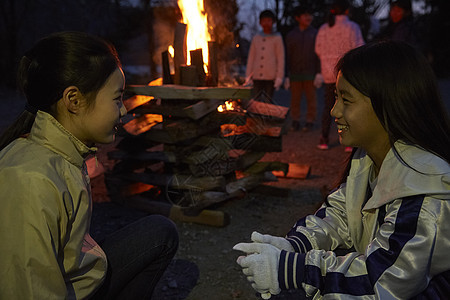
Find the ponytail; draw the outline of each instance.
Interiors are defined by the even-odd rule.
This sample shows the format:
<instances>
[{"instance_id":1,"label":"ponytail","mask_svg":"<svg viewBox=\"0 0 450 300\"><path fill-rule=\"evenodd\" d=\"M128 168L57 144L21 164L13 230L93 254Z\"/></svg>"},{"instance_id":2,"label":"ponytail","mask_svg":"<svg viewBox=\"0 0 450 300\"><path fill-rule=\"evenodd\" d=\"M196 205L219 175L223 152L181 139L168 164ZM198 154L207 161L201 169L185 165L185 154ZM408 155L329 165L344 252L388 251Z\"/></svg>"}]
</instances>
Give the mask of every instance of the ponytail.
<instances>
[{"instance_id":1,"label":"ponytail","mask_svg":"<svg viewBox=\"0 0 450 300\"><path fill-rule=\"evenodd\" d=\"M342 15L346 14L347 10L349 9L350 5L347 0L336 0L331 7L330 11L328 15L328 20L327 20L329 27L333 27L335 24L336 15Z\"/></svg>"},{"instance_id":2,"label":"ponytail","mask_svg":"<svg viewBox=\"0 0 450 300\"><path fill-rule=\"evenodd\" d=\"M10 143L17 138L24 135L30 131L35 119L35 114L25 109L17 118L5 131L0 138L0 152L4 148Z\"/></svg>"}]
</instances>

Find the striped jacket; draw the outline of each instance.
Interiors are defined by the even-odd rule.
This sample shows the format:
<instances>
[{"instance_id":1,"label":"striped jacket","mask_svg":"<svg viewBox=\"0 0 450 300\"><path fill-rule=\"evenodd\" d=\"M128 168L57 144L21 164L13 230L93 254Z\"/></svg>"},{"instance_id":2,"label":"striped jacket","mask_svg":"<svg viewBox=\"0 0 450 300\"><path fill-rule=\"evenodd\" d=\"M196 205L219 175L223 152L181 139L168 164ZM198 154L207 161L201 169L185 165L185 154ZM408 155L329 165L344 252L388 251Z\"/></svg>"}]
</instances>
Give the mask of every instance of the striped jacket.
<instances>
[{"instance_id":1,"label":"striped jacket","mask_svg":"<svg viewBox=\"0 0 450 300\"><path fill-rule=\"evenodd\" d=\"M327 200L317 212L298 221L287 236L296 252L281 251L279 267L279 281L281 289L304 288L308 295L314 295L316 299L406 299L426 297L430 299L439 299L441 295L448 295L450 287L450 167L448 163L434 155L416 147L397 142L395 146L400 156L390 150L382 164L376 183L368 184L372 166L372 160L359 148L352 159L350 172L346 182L337 190L328 196ZM344 256L337 256L335 249L347 249L349 253Z\"/></svg>"}]
</instances>

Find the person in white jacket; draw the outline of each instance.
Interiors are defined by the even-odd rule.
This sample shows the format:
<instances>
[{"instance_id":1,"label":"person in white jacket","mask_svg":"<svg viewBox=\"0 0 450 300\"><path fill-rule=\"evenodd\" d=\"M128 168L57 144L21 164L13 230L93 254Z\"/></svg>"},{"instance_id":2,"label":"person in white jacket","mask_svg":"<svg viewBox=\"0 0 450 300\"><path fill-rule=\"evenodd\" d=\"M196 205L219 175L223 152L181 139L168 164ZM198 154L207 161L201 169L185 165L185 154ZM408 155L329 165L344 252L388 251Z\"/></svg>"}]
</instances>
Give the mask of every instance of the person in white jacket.
<instances>
[{"instance_id":1,"label":"person in white jacket","mask_svg":"<svg viewBox=\"0 0 450 300\"><path fill-rule=\"evenodd\" d=\"M243 85L249 85L253 84L253 98L260 101L268 102L272 102L274 91L279 89L283 82L284 75L285 53L283 41L281 34L273 31L273 25L276 20L275 14L269 10L265 10L260 13L260 23L262 30L254 36L251 43L246 66L246 81Z\"/></svg>"},{"instance_id":2,"label":"person in white jacket","mask_svg":"<svg viewBox=\"0 0 450 300\"><path fill-rule=\"evenodd\" d=\"M322 131L320 140L318 145L318 149L325 150L329 149L329 135L331 122L330 111L334 103L334 92L336 79L336 75L334 71L335 66L338 60L348 51L364 44L364 42L359 25L349 20L348 16L349 8L349 3L345 0L337 0L332 6L329 15L328 22L324 24L320 27L316 38L315 51L320 60L321 68L321 76L316 77L315 82L316 87L321 85L320 78L325 83L324 100L324 105L322 113Z\"/></svg>"},{"instance_id":3,"label":"person in white jacket","mask_svg":"<svg viewBox=\"0 0 450 300\"><path fill-rule=\"evenodd\" d=\"M319 299L445 299L450 291L450 260L447 255L450 244L450 147L450 120L439 94L434 74L425 57L410 45L400 41L386 41L362 46L348 52L337 64L336 102L331 113L336 122L341 144L354 147L352 157L338 188L330 194L317 212L299 220L284 238L254 232L251 238L254 243L240 243L233 248L249 254L237 259L253 288L268 298L284 289L304 289L307 295ZM338 255L337 251L345 251L345 256Z\"/></svg>"}]
</instances>

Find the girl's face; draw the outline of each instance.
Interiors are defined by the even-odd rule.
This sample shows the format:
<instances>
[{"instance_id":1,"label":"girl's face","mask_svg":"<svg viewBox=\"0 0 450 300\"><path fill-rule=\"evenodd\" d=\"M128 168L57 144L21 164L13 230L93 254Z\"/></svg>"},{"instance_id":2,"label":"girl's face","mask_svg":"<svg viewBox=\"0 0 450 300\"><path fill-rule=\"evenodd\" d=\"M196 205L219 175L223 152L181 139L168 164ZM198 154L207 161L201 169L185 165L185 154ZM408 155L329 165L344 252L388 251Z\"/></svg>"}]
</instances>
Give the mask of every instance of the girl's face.
<instances>
[{"instance_id":1,"label":"girl's face","mask_svg":"<svg viewBox=\"0 0 450 300\"><path fill-rule=\"evenodd\" d=\"M343 76L341 72L338 73L336 85L336 101L334 106L331 111L331 115L334 117L338 128L340 143L346 146L359 147L364 148L370 155L371 151L374 154L379 151L387 152L385 148L389 149L389 140L388 135L376 115L373 109L370 98L362 94L347 81Z\"/></svg>"},{"instance_id":2,"label":"girl's face","mask_svg":"<svg viewBox=\"0 0 450 300\"><path fill-rule=\"evenodd\" d=\"M103 87L98 91L95 101L91 107L84 106L81 118L81 125L79 129L79 136L76 136L87 145L98 143L104 144L113 142L115 138L115 134L120 123L120 118L124 116L127 112L127 111L122 101L125 80L124 75L121 69L117 68L110 76Z\"/></svg>"}]
</instances>

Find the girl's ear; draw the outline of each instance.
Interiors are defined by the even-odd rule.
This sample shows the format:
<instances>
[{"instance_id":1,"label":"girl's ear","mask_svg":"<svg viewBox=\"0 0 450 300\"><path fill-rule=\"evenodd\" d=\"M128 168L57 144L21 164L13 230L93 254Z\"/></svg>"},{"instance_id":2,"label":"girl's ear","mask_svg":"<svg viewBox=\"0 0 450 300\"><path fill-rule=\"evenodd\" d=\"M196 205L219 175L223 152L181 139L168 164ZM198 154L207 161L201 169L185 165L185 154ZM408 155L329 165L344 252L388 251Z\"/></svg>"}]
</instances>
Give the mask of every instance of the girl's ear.
<instances>
[{"instance_id":1,"label":"girl's ear","mask_svg":"<svg viewBox=\"0 0 450 300\"><path fill-rule=\"evenodd\" d=\"M64 90L62 99L64 104L66 108L71 114L75 114L79 113L82 106L83 102L85 99L83 95L79 89L75 86L69 86Z\"/></svg>"}]
</instances>

